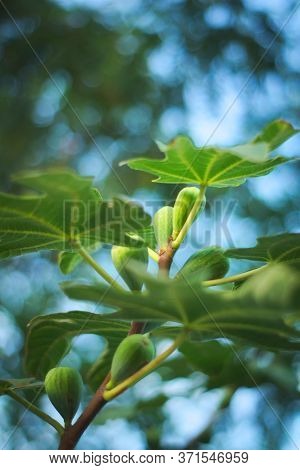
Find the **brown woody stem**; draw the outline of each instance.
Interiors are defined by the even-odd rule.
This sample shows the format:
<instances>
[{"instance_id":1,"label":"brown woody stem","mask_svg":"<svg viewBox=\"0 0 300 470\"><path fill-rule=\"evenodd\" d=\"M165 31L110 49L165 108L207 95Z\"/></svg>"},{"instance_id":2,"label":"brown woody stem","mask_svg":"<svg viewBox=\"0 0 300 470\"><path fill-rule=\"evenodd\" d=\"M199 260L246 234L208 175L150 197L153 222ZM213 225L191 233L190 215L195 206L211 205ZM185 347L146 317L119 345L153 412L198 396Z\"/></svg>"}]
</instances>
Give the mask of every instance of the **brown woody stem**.
<instances>
[{"instance_id":1,"label":"brown woody stem","mask_svg":"<svg viewBox=\"0 0 300 470\"><path fill-rule=\"evenodd\" d=\"M61 438L59 449L62 450L70 450L74 449L77 443L85 431L99 412L104 407L107 402L103 395L105 391L106 385L110 379L110 374L108 374L76 422L67 429L66 429ZM174 252L170 243L166 250L159 254L158 264L160 273L165 276L169 276L169 271L171 266ZM128 335L130 335L142 332L145 326L145 322L132 322Z\"/></svg>"},{"instance_id":2,"label":"brown woody stem","mask_svg":"<svg viewBox=\"0 0 300 470\"><path fill-rule=\"evenodd\" d=\"M60 441L59 450L70 450L74 449L80 438L96 416L105 405L107 402L103 396L106 386L110 379L110 372L105 378L92 398L76 422L67 429L65 429ZM132 322L128 335L139 333L143 331L145 324L141 322Z\"/></svg>"},{"instance_id":3,"label":"brown woody stem","mask_svg":"<svg viewBox=\"0 0 300 470\"><path fill-rule=\"evenodd\" d=\"M160 252L158 261L159 271L161 275L168 277L169 275L170 268L173 260L174 251L172 247L170 242L169 246L164 250Z\"/></svg>"}]
</instances>

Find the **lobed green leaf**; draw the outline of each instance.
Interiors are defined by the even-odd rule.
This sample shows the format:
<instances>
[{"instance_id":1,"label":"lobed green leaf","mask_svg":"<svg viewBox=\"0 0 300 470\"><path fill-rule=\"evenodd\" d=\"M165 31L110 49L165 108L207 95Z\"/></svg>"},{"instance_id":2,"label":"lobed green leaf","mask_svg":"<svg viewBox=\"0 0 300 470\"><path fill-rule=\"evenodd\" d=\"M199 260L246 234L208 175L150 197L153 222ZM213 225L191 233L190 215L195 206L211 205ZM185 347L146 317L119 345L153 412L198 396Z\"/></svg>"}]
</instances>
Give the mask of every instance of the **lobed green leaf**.
<instances>
[{"instance_id":1,"label":"lobed green leaf","mask_svg":"<svg viewBox=\"0 0 300 470\"><path fill-rule=\"evenodd\" d=\"M288 264L296 268L300 268L300 233L283 233L275 236L263 237L257 239L257 244L255 247L230 249L225 252L226 255L231 258L277 263L279 262Z\"/></svg>"},{"instance_id":2,"label":"lobed green leaf","mask_svg":"<svg viewBox=\"0 0 300 470\"><path fill-rule=\"evenodd\" d=\"M63 283L62 288L69 297L80 300L96 302L100 301L105 305L119 309L117 313L112 314L113 318L135 321L175 322L179 328L185 327L200 338L214 339L221 338L246 340L250 344L256 344L271 349L300 350L300 333L295 322L288 321L292 312L298 319L300 306L297 294L300 287L300 280L293 282L290 289L286 288L283 280L295 275L287 266L282 272L279 265L275 273L270 269L266 277L266 272L261 272L247 281L236 292L220 291L214 291L202 287L201 282L192 278L179 281L158 279L145 276L145 280L148 290L141 293L120 292L103 284L94 285L71 283ZM170 334L174 334L174 330L175 326Z\"/></svg>"},{"instance_id":3,"label":"lobed green leaf","mask_svg":"<svg viewBox=\"0 0 300 470\"><path fill-rule=\"evenodd\" d=\"M27 334L25 350L25 366L28 372L36 377L43 378L50 369L57 366L61 359L67 354L70 349L72 339L81 334L93 333L104 337L108 343L115 347L126 335L128 331L128 324L125 322L121 322L106 316L84 312L73 311L73 312L53 314L49 315L35 317L29 324Z\"/></svg>"},{"instance_id":4,"label":"lobed green leaf","mask_svg":"<svg viewBox=\"0 0 300 470\"><path fill-rule=\"evenodd\" d=\"M17 196L0 192L0 258L15 256L38 250L74 250L75 242L80 242L86 249L100 242L114 244L133 246L143 246L145 241L139 236L131 236L141 230L149 226L151 219L143 210L141 206L122 199L115 198L111 201L103 201L101 195L92 185L92 179L88 177L82 177L69 170L49 170L45 172L34 172L24 173L14 178L16 182L31 189L34 193Z\"/></svg>"},{"instance_id":5,"label":"lobed green leaf","mask_svg":"<svg viewBox=\"0 0 300 470\"><path fill-rule=\"evenodd\" d=\"M246 144L228 148L212 147L205 147L197 148L187 136L180 136L176 138L167 145L159 144L160 150L165 153L165 158L161 160L146 158L133 159L122 163L133 169L143 171L157 176L154 182L165 183L190 183L221 188L241 185L250 177L256 177L266 175L279 165L290 160L279 156L269 159L271 151L290 137L300 131L294 128L287 122L280 120L271 123L253 140Z\"/></svg>"}]
</instances>

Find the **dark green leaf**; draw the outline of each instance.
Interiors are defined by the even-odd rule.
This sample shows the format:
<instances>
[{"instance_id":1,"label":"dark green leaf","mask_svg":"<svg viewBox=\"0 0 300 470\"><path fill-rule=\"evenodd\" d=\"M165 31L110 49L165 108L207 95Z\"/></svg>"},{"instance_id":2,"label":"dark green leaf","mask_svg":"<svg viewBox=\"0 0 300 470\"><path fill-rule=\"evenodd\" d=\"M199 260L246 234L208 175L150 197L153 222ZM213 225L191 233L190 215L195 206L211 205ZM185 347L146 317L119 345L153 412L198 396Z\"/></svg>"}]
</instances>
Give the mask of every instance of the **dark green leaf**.
<instances>
[{"instance_id":1,"label":"dark green leaf","mask_svg":"<svg viewBox=\"0 0 300 470\"><path fill-rule=\"evenodd\" d=\"M196 342L187 341L181 346L180 350L184 355L185 359L197 370L207 375L206 389L228 386L235 388L243 386L250 387L255 387L260 384L269 382L274 383L285 391L295 392L297 388L297 381L296 370L291 367L289 363L284 362L284 359L277 355L272 358L265 359L265 353L257 350L252 350L250 354L248 349L242 349L234 345L221 343L216 341Z\"/></svg>"},{"instance_id":2,"label":"dark green leaf","mask_svg":"<svg viewBox=\"0 0 300 470\"><path fill-rule=\"evenodd\" d=\"M274 262L283 262L298 268L300 268L300 234L296 233L286 233L273 236L258 238L256 247L230 249L225 252L226 255L231 258L253 260L253 261Z\"/></svg>"},{"instance_id":3,"label":"dark green leaf","mask_svg":"<svg viewBox=\"0 0 300 470\"><path fill-rule=\"evenodd\" d=\"M65 282L61 284L63 290L70 298L94 302L100 302L108 306L118 307L125 311L129 320L144 320L171 321L182 320L181 316L174 307L174 301L171 300L172 295L170 290L162 288L160 295L154 298L152 294L143 292L143 293L116 290L100 283L96 285L83 284L79 284L75 282ZM167 291L168 293L168 301L167 298Z\"/></svg>"},{"instance_id":4,"label":"dark green leaf","mask_svg":"<svg viewBox=\"0 0 300 470\"><path fill-rule=\"evenodd\" d=\"M109 420L117 420L124 419L122 420L132 421L137 417L136 413L136 409L134 405L125 404L127 405L114 405L104 408L99 414L96 418L94 422L97 425L103 425Z\"/></svg>"},{"instance_id":5,"label":"dark green leaf","mask_svg":"<svg viewBox=\"0 0 300 470\"><path fill-rule=\"evenodd\" d=\"M299 294L300 290L300 281L299 272L285 265L270 265L262 271L257 274L246 281L237 292L237 296L242 299L247 305L247 302L259 306L261 305L276 309L296 310L300 308L300 298Z\"/></svg>"},{"instance_id":6,"label":"dark green leaf","mask_svg":"<svg viewBox=\"0 0 300 470\"><path fill-rule=\"evenodd\" d=\"M226 386L228 385L251 386L255 385L251 377L252 369L249 363L245 364L245 360L240 351L237 352L231 345L225 344L215 341L197 342L187 341L179 348L185 357L196 370L200 371L208 376L206 387L211 388Z\"/></svg>"},{"instance_id":7,"label":"dark green leaf","mask_svg":"<svg viewBox=\"0 0 300 470\"><path fill-rule=\"evenodd\" d=\"M104 349L89 370L86 376L86 380L92 391L96 391L106 376L109 372L111 367L111 363L116 349L125 335L122 332L122 336L110 336L108 340L106 337L106 345ZM127 331L129 328L127 325Z\"/></svg>"},{"instance_id":8,"label":"dark green leaf","mask_svg":"<svg viewBox=\"0 0 300 470\"><path fill-rule=\"evenodd\" d=\"M74 241L80 241L83 246L90 247L98 242L134 246L140 246L144 244L143 239L129 236L128 232L135 233L150 224L151 219L140 206L120 199L115 199L111 201L103 201L97 190L92 187L92 178L78 176L69 170L50 170L46 172L35 172L25 173L15 178L18 183L42 194L28 194L21 196L0 193L0 237L1 242L0 257L4 258L38 250L50 249L59 250L74 250Z\"/></svg>"},{"instance_id":9,"label":"dark green leaf","mask_svg":"<svg viewBox=\"0 0 300 470\"><path fill-rule=\"evenodd\" d=\"M220 374L222 368L224 364L232 362L233 354L232 348L228 345L221 344L220 342L214 341L200 343L189 341L187 341L178 349L182 352L192 365L205 374L211 376Z\"/></svg>"},{"instance_id":10,"label":"dark green leaf","mask_svg":"<svg viewBox=\"0 0 300 470\"><path fill-rule=\"evenodd\" d=\"M161 365L157 370L159 374L164 381L177 379L180 377L186 378L190 376L194 371L194 370L190 363L186 359L183 355L177 355L176 357L169 359L163 363Z\"/></svg>"},{"instance_id":11,"label":"dark green leaf","mask_svg":"<svg viewBox=\"0 0 300 470\"><path fill-rule=\"evenodd\" d=\"M26 369L35 376L43 378L50 369L58 365L59 361L67 354L70 348L72 338L81 334L93 333L104 337L109 342L120 342L126 335L128 331L128 323L117 321L109 317L91 313L74 311L75 312L61 313L36 317L29 323L26 343L25 356L25 361Z\"/></svg>"},{"instance_id":12,"label":"dark green leaf","mask_svg":"<svg viewBox=\"0 0 300 470\"><path fill-rule=\"evenodd\" d=\"M183 325L200 338L213 339L221 338L240 339L272 349L300 350L300 333L294 325L288 324L289 315L299 309L295 303L294 284L292 289L284 297L284 302L271 301L268 296L262 295L257 297L248 293L247 282L238 290L234 292L211 291L202 287L200 282L193 280L187 280L177 281L152 278L148 276L145 281L149 290L142 293L121 292L102 284L92 285L82 285L74 283L64 283L62 287L65 293L72 298L87 301L100 302L109 306L119 308L119 312L112 315L113 317L127 320L173 322ZM268 285L268 290L272 289L273 278ZM280 290L276 289L280 298ZM251 279L253 283L256 276Z\"/></svg>"}]
</instances>

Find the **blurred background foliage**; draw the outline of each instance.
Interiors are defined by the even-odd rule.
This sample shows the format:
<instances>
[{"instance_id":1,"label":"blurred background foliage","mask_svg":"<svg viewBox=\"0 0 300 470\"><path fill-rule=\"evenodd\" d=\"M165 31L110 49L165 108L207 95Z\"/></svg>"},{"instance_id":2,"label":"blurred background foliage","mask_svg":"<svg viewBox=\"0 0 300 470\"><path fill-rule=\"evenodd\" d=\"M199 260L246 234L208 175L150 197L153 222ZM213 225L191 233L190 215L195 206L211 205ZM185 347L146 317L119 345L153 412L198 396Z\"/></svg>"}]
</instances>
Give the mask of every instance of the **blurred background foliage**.
<instances>
[{"instance_id":1,"label":"blurred background foliage","mask_svg":"<svg viewBox=\"0 0 300 470\"><path fill-rule=\"evenodd\" d=\"M187 0L167 0L163 2L144 0L46 0L21 2L0 0L0 94L1 190L19 190L10 183L10 174L23 169L69 165L84 175L94 175L105 197L121 192L141 201L151 214L162 200L172 200L179 189L170 185L153 185L150 176L117 166L119 161L134 155L159 155L154 140L167 141L179 133L187 133L199 144L233 145L253 135L263 124L274 118L286 118L299 127L300 79L300 8L295 0L237 0L233 1ZM184 351L160 369L106 408L80 441L80 448L150 448L250 448L290 449L300 446L299 382L300 364L298 354L277 354L237 345L236 349L247 367L249 374L225 344L213 343L204 349L187 343ZM175 260L180 265L192 249L208 244L247 246L254 243L257 235L299 230L299 163L278 169L268 177L256 179L237 189L211 191L205 216L194 227L188 241ZM0 377L23 377L22 359L26 324L34 316L43 313L65 311L78 305L62 297L57 284L62 278L53 255L36 254L1 262L0 305ZM1 397L0 447L9 449L32 448L56 448L55 433L9 399ZM104 346L99 336L90 335L76 338L64 364L71 364L85 372ZM285 155L297 155L300 139L295 137L281 149ZM92 277L90 269L82 266L75 271L75 276ZM109 253L103 249L97 256L100 262L109 265ZM45 397L36 399L44 409L53 413L53 409ZM231 270L246 269L247 263L234 262Z\"/></svg>"}]
</instances>

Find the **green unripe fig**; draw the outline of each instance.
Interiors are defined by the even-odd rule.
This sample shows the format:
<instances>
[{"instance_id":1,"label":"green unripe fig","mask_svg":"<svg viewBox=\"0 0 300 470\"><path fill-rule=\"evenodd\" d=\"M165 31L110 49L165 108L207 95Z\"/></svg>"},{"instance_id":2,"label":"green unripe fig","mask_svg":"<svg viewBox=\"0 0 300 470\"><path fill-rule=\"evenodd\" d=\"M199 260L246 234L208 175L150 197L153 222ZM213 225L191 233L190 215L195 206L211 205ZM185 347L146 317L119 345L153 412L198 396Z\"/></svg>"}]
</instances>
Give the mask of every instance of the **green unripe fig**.
<instances>
[{"instance_id":1,"label":"green unripe fig","mask_svg":"<svg viewBox=\"0 0 300 470\"><path fill-rule=\"evenodd\" d=\"M142 270L146 273L148 264L148 252L147 248L131 248L118 246L114 246L111 251L112 260L114 265L118 272L131 290L136 291L140 291L143 285L143 281L134 274L129 266L134 264L134 262L139 262Z\"/></svg>"},{"instance_id":2,"label":"green unripe fig","mask_svg":"<svg viewBox=\"0 0 300 470\"><path fill-rule=\"evenodd\" d=\"M229 268L229 262L222 249L218 247L209 247L203 249L191 256L180 270L176 275L176 278L184 277L197 272L201 275L201 280L207 280L216 279L224 277L227 272Z\"/></svg>"},{"instance_id":3,"label":"green unripe fig","mask_svg":"<svg viewBox=\"0 0 300 470\"><path fill-rule=\"evenodd\" d=\"M173 216L173 232L172 236L173 240L175 240L185 223L193 207L200 192L200 189L196 187L186 187L181 190L178 194L174 205ZM198 213L194 215L193 221L199 213L203 211L206 203L206 199L203 195L203 199L200 207Z\"/></svg>"},{"instance_id":4,"label":"green unripe fig","mask_svg":"<svg viewBox=\"0 0 300 470\"><path fill-rule=\"evenodd\" d=\"M156 239L159 248L163 250L167 248L169 242L172 235L173 229L173 208L169 206L164 206L156 212L153 218L153 226Z\"/></svg>"},{"instance_id":5,"label":"green unripe fig","mask_svg":"<svg viewBox=\"0 0 300 470\"><path fill-rule=\"evenodd\" d=\"M112 362L111 371L111 379L106 387L108 390L113 388L136 372L152 360L155 356L155 347L149 337L149 334L135 334L126 337L119 345L115 352Z\"/></svg>"},{"instance_id":6,"label":"green unripe fig","mask_svg":"<svg viewBox=\"0 0 300 470\"><path fill-rule=\"evenodd\" d=\"M45 389L48 396L53 405L63 418L66 425L70 425L73 417L76 413L80 403L82 394L83 385L81 376L77 370L69 367L58 367L50 370L45 377Z\"/></svg>"}]
</instances>

